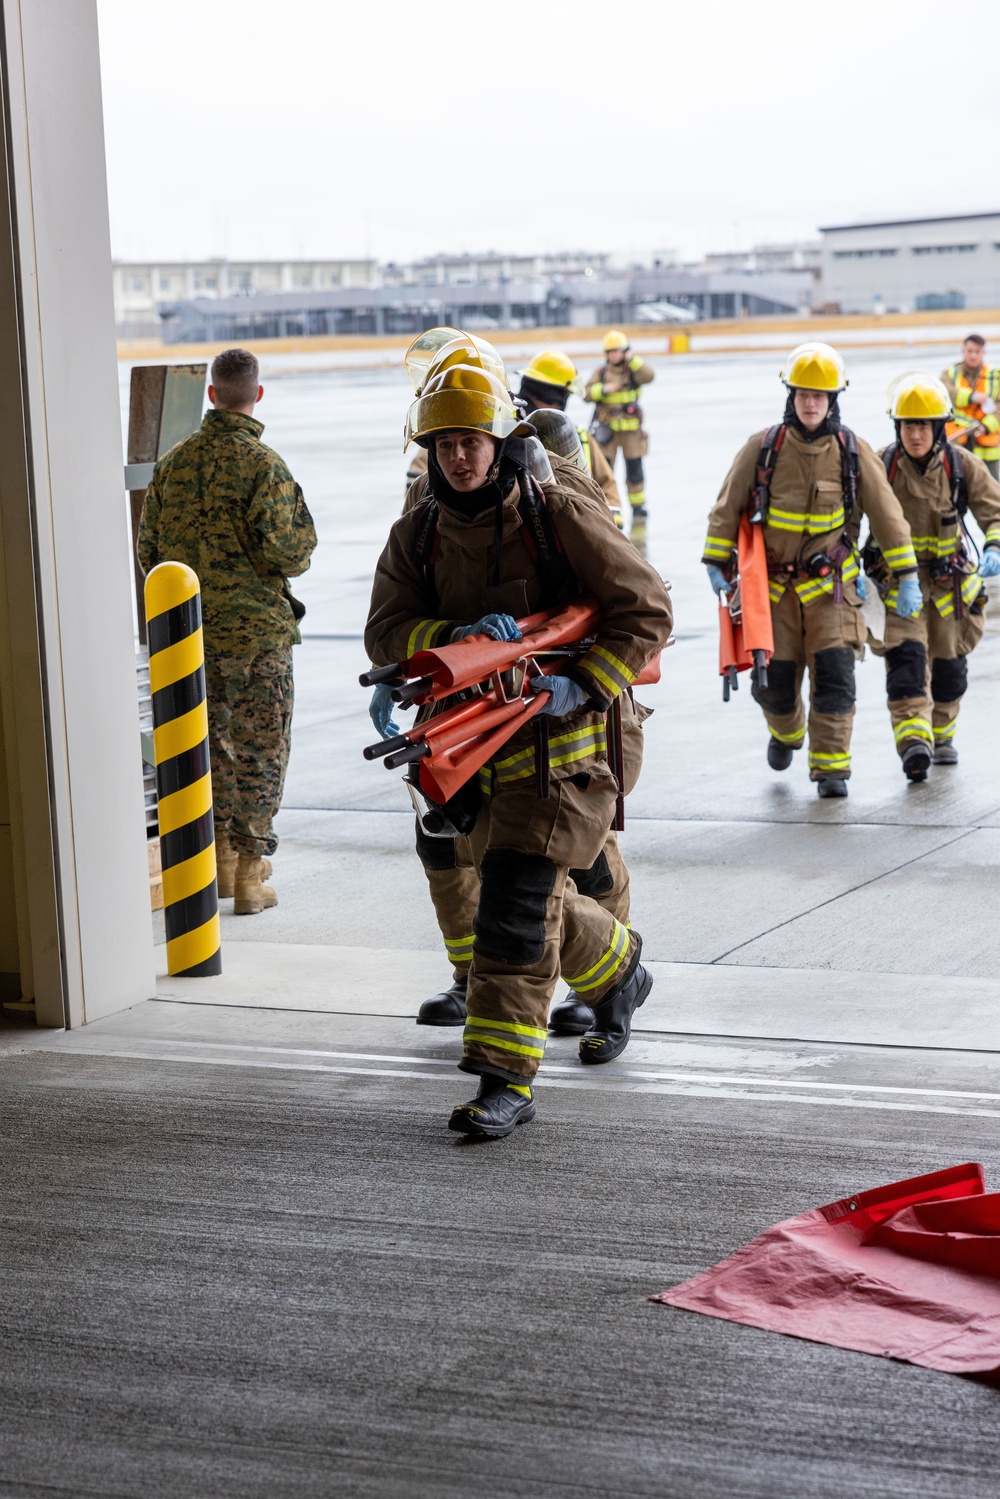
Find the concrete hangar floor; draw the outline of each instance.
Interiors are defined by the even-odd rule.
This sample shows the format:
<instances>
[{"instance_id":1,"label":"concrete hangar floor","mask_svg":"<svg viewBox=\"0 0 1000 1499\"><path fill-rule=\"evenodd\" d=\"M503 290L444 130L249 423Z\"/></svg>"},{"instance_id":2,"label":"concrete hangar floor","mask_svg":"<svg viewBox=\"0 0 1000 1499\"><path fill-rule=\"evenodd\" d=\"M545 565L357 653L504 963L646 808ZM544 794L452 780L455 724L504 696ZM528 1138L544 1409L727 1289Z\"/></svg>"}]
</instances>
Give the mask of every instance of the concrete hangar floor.
<instances>
[{"instance_id":1,"label":"concrete hangar floor","mask_svg":"<svg viewBox=\"0 0 1000 1499\"><path fill-rule=\"evenodd\" d=\"M287 457L313 505L323 543L304 585L307 640L298 653L295 741L275 873L281 905L251 922L225 916L223 978L163 985L160 999L70 1035L5 1031L4 1292L0 1493L312 1495L878 1496L996 1495L993 1388L652 1305L646 1296L709 1265L779 1218L868 1187L971 1158L996 1181L1000 1072L995 914L1000 808L995 762L1000 651L995 624L975 657L958 739L962 763L908 788L894 758L877 659L860 667L854 777L847 803L819 803L799 762L782 778L766 769L762 723L745 690L724 707L716 676L713 605L698 559L706 510L739 442L781 413L776 355L660 359L649 399L649 556L672 581L678 631L661 686L648 692L647 764L623 840L633 873L634 915L657 979L633 1043L617 1064L583 1073L572 1041L553 1041L539 1084L539 1121L495 1147L463 1146L443 1129L448 1107L470 1091L454 1067L459 1037L413 1026L416 1003L446 978L398 779L359 757L371 734L357 675L371 567L402 495L398 433L408 393L401 371L266 371L267 438ZM880 397L892 373L946 362L933 350L853 353L844 418L873 442L890 435Z\"/></svg>"}]
</instances>

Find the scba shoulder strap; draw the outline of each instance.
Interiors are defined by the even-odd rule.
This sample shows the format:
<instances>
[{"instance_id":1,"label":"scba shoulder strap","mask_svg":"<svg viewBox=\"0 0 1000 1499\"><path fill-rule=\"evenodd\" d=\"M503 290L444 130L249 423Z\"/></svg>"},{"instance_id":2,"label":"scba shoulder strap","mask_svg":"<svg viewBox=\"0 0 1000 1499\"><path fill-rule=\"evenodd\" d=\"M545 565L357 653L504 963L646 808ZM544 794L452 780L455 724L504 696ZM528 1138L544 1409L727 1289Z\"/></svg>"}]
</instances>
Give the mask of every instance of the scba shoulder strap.
<instances>
[{"instance_id":1,"label":"scba shoulder strap","mask_svg":"<svg viewBox=\"0 0 1000 1499\"><path fill-rule=\"evenodd\" d=\"M538 566L546 603L558 603L579 592L580 588L553 527L544 492L531 475L525 475L521 482L519 503L520 533L529 554ZM437 596L434 571L441 549L439 523L440 515L438 501L430 496L418 529L413 554L430 590Z\"/></svg>"},{"instance_id":2,"label":"scba shoulder strap","mask_svg":"<svg viewBox=\"0 0 1000 1499\"><path fill-rule=\"evenodd\" d=\"M769 508L771 485L778 455L785 439L787 427L784 422L768 428L762 438L755 473L755 481L750 498L750 519L752 524L765 524ZM835 433L841 452L841 478L845 516L848 521L856 508L860 461L856 436L851 429L840 427Z\"/></svg>"}]
</instances>

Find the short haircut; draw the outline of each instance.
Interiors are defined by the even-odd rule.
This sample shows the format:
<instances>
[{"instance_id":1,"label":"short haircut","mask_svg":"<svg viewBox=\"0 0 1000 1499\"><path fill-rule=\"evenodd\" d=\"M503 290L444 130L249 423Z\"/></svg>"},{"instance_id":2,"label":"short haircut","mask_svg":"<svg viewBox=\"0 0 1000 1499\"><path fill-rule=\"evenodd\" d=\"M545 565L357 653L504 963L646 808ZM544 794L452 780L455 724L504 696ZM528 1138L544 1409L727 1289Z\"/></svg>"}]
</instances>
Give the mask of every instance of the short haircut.
<instances>
[{"instance_id":1,"label":"short haircut","mask_svg":"<svg viewBox=\"0 0 1000 1499\"><path fill-rule=\"evenodd\" d=\"M969 333L962 342L967 343L971 343L980 347L984 347L986 341L984 337L977 333Z\"/></svg>"},{"instance_id":2,"label":"short haircut","mask_svg":"<svg viewBox=\"0 0 1000 1499\"><path fill-rule=\"evenodd\" d=\"M214 358L211 368L211 383L214 387L217 405L224 409L231 409L255 402L259 385L259 367L257 358L246 349L234 348L223 351Z\"/></svg>"}]
</instances>

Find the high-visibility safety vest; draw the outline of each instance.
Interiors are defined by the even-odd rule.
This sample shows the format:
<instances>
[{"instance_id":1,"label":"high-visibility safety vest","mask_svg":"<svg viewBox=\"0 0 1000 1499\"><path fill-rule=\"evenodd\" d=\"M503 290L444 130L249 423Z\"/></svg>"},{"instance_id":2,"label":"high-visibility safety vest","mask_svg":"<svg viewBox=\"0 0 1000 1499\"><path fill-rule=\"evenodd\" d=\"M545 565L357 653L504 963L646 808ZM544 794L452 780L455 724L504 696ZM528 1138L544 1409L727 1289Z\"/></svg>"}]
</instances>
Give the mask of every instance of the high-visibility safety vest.
<instances>
[{"instance_id":1,"label":"high-visibility safety vest","mask_svg":"<svg viewBox=\"0 0 1000 1499\"><path fill-rule=\"evenodd\" d=\"M623 410L621 415L609 415L607 421L613 432L637 431L641 428L642 414L639 403L640 386L628 387L609 393L604 391L603 380L594 382L590 387L588 394L597 406L606 407L635 408L627 411ZM627 370L633 373L642 367L644 362L640 356L636 355L630 358L626 366ZM605 366L602 375L606 372L608 366Z\"/></svg>"},{"instance_id":2,"label":"high-visibility safety vest","mask_svg":"<svg viewBox=\"0 0 1000 1499\"><path fill-rule=\"evenodd\" d=\"M966 450L987 461L1000 458L1000 416L997 412L986 414L979 403L981 399L989 399L1000 406L1000 366L992 368L981 366L973 383L962 365L956 364L947 369L946 376L954 385L956 391L955 404L956 419L947 423L946 432L949 439L959 438L970 425L979 422L984 429L965 445Z\"/></svg>"}]
</instances>

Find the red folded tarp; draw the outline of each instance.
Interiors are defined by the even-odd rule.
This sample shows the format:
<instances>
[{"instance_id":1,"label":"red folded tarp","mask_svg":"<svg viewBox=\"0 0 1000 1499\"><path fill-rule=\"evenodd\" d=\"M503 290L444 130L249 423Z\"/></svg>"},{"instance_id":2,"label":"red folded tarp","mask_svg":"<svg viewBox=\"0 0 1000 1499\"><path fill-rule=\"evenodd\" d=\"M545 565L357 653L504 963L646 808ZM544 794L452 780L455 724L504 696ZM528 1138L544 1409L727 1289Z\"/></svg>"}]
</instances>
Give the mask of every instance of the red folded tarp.
<instances>
[{"instance_id":1,"label":"red folded tarp","mask_svg":"<svg viewBox=\"0 0 1000 1499\"><path fill-rule=\"evenodd\" d=\"M650 1299L740 1323L952 1373L1000 1373L1000 1193L986 1193L982 1166L966 1164L865 1192L778 1223L717 1266Z\"/></svg>"}]
</instances>

